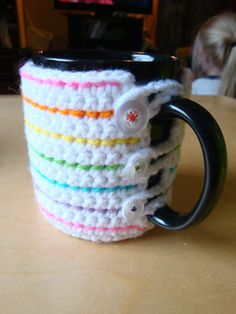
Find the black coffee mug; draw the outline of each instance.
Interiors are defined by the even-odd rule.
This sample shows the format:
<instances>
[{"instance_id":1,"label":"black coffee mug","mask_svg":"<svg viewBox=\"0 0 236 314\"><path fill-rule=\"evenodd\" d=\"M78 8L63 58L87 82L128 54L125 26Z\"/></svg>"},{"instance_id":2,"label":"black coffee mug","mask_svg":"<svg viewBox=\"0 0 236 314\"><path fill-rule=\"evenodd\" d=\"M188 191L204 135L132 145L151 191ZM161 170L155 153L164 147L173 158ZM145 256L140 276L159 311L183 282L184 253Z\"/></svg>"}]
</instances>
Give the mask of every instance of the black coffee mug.
<instances>
[{"instance_id":1,"label":"black coffee mug","mask_svg":"<svg viewBox=\"0 0 236 314\"><path fill-rule=\"evenodd\" d=\"M179 61L176 57L158 55L149 53L94 50L80 50L78 51L52 51L35 53L30 64L24 66L21 70L23 96L25 105L26 133L29 146L34 146L35 132L39 134L39 139L30 156L31 164L39 164L39 169L33 166L32 174L37 191L36 195L45 216L55 227L71 235L95 241L115 241L141 235L147 227L146 216L151 223L172 230L179 230L201 222L210 213L221 193L225 179L227 163L226 148L222 133L217 123L208 111L198 104L171 91L171 87L165 90L165 84L171 86L172 82L181 82L182 69ZM52 138L68 139L77 139L77 164L80 164L81 156L85 151L81 144L94 145L101 143L112 148L103 148L107 155L112 154L112 149L116 147L110 133L98 143L96 134L90 138L85 140L84 134L72 137L61 135L60 129L45 129L43 125L36 125L29 119L35 119L33 110L39 110L39 118L48 111L45 124L50 126L50 119L61 119L75 112L83 112L90 126L95 128L92 120L96 115L96 101L102 105L96 94L108 96L107 83L111 84L109 93L118 86L123 85L109 99L113 98L108 107L102 107L103 119L108 111L115 116L109 118L109 126L119 137L117 142L119 147L125 147L120 155L118 164L123 164L123 170L119 170L119 179L113 177L113 181L122 183L110 186L110 173L104 182L108 185L78 187L84 191L92 191L85 200L80 190L77 199L82 212L86 214L86 202L91 196L95 202L93 213L100 210L98 218L103 210L111 211L113 194L104 194L108 191L115 191L114 198L119 200L120 205L115 216L117 223L113 222L111 213L105 225L87 225L82 222L64 221L58 213L53 211L51 202L58 203L57 192L50 191L46 202L42 195L50 188L44 186L43 179L55 185L68 188L69 182L58 183L57 177L49 177L45 165L40 163L40 157L49 162L60 159L56 156L49 156L46 150L42 152L43 142L48 141L45 145L52 145ZM164 190L155 187L163 183L162 176L168 177L173 169L162 169L156 165L169 158L180 142L171 147L169 151L158 153L158 148L164 143L169 143L173 126L182 124L179 120L185 121L194 131L200 143L204 158L205 172L204 185L198 201L191 211L186 214L178 213L168 206L165 197L166 191L171 187L173 178L170 179L168 189ZM44 107L40 103L41 98L48 93L55 93L56 87L60 93L68 94L68 106L60 108L60 101L55 97L56 110L50 102L49 98L45 98ZM87 91L81 89L91 88L89 94L91 109L88 104L82 108L75 105L80 103L73 100L78 94L87 103ZM95 192L103 193L104 206L97 202ZM77 126L82 120L75 121L75 115L66 122ZM113 168L103 162L103 166L110 170L104 172L104 177ZM75 196L66 192L66 203ZM125 76L129 74L129 83L123 84L122 80ZM93 154L102 152L102 148L96 146ZM155 114L149 115L149 106L153 106ZM29 94L34 89L35 100L30 99ZM76 175L81 176L80 180L84 180L81 168ZM134 146L126 150L125 141ZM99 169L97 162L89 170ZM140 146L136 146L135 138L139 138ZM117 194L119 188L130 192L118 192L124 194ZM94 175L94 182L99 178L99 173ZM113 77L122 78L119 84ZM144 192L139 187L145 182ZM151 140L145 142L148 132ZM156 168L158 173L153 173L152 167ZM136 182L135 193L131 191ZM134 158L139 153L140 160ZM48 117L56 112L57 116ZM33 77L35 67L37 75ZM93 160L90 154L89 164ZM28 110L29 105L35 107ZM44 209L48 203L49 209ZM70 101L74 102L71 108ZM59 162L55 167L60 167ZM45 135L51 138L44 138ZM64 171L58 168L57 171ZM165 161L165 165L170 161Z\"/></svg>"}]
</instances>

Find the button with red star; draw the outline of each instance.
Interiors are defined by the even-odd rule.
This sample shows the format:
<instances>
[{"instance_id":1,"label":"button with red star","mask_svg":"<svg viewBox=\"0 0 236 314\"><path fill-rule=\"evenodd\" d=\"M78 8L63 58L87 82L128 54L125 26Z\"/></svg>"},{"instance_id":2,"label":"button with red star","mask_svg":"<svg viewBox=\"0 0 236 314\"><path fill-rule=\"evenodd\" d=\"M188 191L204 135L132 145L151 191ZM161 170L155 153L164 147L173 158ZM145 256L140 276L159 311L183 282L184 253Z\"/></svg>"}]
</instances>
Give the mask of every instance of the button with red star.
<instances>
[{"instance_id":1,"label":"button with red star","mask_svg":"<svg viewBox=\"0 0 236 314\"><path fill-rule=\"evenodd\" d=\"M147 104L145 103L139 102L136 100L131 100L121 104L116 108L115 113L115 122L118 129L124 134L130 136L139 133L145 129L147 125L149 118L148 110L147 108Z\"/></svg>"}]
</instances>

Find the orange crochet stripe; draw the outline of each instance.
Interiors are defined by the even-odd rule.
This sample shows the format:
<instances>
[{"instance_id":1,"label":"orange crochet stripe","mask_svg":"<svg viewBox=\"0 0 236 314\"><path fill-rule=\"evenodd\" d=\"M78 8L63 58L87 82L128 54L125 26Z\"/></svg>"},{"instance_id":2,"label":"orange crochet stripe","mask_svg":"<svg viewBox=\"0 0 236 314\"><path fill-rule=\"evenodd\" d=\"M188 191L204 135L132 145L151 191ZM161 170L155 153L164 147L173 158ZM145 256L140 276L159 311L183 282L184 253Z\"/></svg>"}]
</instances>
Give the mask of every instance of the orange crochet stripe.
<instances>
[{"instance_id":1,"label":"orange crochet stripe","mask_svg":"<svg viewBox=\"0 0 236 314\"><path fill-rule=\"evenodd\" d=\"M95 119L102 118L109 118L113 116L114 114L114 110L100 111L102 112L96 111L87 111L83 110L67 109L60 109L56 107L51 107L44 105L38 103L27 97L23 95L22 96L22 97L27 103L31 105L35 108L53 113L58 113L64 115L69 115L74 116L78 118L82 118L86 116L87 117Z\"/></svg>"}]
</instances>

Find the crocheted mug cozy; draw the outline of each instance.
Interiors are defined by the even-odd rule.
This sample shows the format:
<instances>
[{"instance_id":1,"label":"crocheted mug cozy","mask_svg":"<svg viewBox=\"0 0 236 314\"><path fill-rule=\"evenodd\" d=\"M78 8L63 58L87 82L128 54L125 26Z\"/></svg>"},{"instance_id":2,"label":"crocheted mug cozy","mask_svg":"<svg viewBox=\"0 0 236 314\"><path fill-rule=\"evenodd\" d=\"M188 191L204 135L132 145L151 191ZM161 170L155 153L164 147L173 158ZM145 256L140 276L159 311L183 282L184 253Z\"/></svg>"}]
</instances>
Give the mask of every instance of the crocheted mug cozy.
<instances>
[{"instance_id":1,"label":"crocheted mug cozy","mask_svg":"<svg viewBox=\"0 0 236 314\"><path fill-rule=\"evenodd\" d=\"M153 134L150 119L157 116L162 104L183 92L182 86L178 82L171 80L154 81L144 85L137 85L133 74L125 70L79 71L74 72L47 68L28 61L20 70L25 122L25 133L28 144L29 159L35 194L41 211L47 220L58 229L73 236L94 241L110 242L139 236L154 226L146 216L170 201L171 188L179 158L180 146L183 136L183 123L179 120L172 120L164 137L156 130ZM154 92L156 97L149 97ZM156 145L152 145L156 137Z\"/></svg>"}]
</instances>

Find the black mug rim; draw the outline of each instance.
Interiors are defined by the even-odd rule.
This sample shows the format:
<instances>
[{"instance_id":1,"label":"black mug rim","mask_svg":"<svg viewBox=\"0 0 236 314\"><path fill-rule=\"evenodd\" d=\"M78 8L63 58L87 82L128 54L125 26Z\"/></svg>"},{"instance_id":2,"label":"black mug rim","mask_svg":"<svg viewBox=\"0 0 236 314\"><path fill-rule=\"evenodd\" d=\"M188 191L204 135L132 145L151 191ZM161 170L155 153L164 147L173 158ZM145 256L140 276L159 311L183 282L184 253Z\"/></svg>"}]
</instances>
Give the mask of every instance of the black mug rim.
<instances>
[{"instance_id":1,"label":"black mug rim","mask_svg":"<svg viewBox=\"0 0 236 314\"><path fill-rule=\"evenodd\" d=\"M79 50L47 50L34 52L31 58L34 64L49 68L58 69L66 71L79 71L102 70L116 69L127 70L134 74L138 81L149 81L154 79L167 78L176 79L176 73L178 73L180 68L180 60L174 56L164 55L155 53L143 52L136 52L113 50L77 49Z\"/></svg>"},{"instance_id":2,"label":"black mug rim","mask_svg":"<svg viewBox=\"0 0 236 314\"><path fill-rule=\"evenodd\" d=\"M178 58L174 56L169 55L165 55L154 53L150 53L137 51L130 51L108 50L82 49L76 50L43 50L34 52L33 59L37 62L43 61L62 62L68 63L69 62L89 62L110 63L124 62L141 63L145 63L150 62L154 63L159 62L175 62Z\"/></svg>"}]
</instances>

